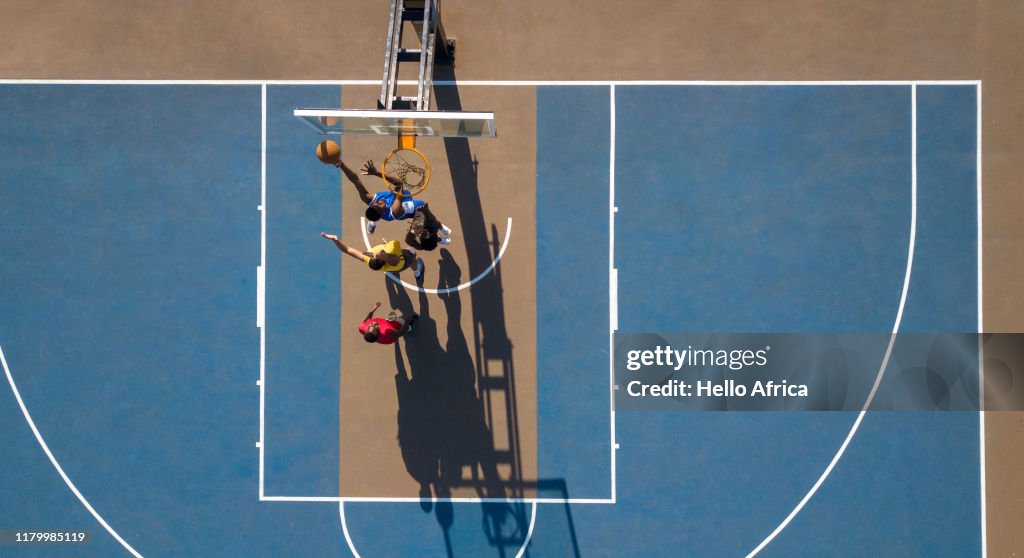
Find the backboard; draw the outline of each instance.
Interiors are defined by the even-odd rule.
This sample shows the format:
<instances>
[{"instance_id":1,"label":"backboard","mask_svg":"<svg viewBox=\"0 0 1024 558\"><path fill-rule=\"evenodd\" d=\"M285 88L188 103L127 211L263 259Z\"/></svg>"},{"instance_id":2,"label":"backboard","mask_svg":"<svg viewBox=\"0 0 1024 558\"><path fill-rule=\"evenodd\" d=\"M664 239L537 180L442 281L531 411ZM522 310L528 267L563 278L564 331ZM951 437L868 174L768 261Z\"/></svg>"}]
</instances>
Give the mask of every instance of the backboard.
<instances>
[{"instance_id":1,"label":"backboard","mask_svg":"<svg viewBox=\"0 0 1024 558\"><path fill-rule=\"evenodd\" d=\"M414 136L461 137L469 138L482 137L496 137L496 131L493 112L433 111L331 109L294 109L294 115L302 119L321 134L349 135Z\"/></svg>"}]
</instances>

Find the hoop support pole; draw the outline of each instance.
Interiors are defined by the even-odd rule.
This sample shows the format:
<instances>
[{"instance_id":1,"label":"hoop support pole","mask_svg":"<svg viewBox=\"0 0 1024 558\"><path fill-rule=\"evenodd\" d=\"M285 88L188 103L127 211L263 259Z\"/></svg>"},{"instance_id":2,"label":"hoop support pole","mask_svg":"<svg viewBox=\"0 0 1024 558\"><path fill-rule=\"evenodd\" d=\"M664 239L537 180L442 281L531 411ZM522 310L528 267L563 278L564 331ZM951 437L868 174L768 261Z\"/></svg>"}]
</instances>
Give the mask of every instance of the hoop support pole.
<instances>
[{"instance_id":1,"label":"hoop support pole","mask_svg":"<svg viewBox=\"0 0 1024 558\"><path fill-rule=\"evenodd\" d=\"M414 149L416 141L416 136L412 135L398 134L398 149Z\"/></svg>"}]
</instances>

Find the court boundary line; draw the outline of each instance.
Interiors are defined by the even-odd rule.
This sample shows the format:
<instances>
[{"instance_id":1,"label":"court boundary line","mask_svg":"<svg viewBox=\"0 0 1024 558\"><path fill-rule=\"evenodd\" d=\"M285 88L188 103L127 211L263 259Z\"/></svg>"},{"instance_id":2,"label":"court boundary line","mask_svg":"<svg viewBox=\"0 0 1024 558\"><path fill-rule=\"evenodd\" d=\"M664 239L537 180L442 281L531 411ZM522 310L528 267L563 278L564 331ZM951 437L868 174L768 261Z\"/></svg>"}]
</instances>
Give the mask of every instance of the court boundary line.
<instances>
[{"instance_id":1,"label":"court boundary line","mask_svg":"<svg viewBox=\"0 0 1024 558\"><path fill-rule=\"evenodd\" d=\"M265 364L266 351L265 300L266 238L266 182L267 96L265 84L261 89L261 203L258 209L261 215L261 261L257 271L257 327L260 332L260 372L257 384L259 388L259 440L256 445L259 449L258 490L258 495L261 500L264 496L265 484Z\"/></svg>"},{"instance_id":2,"label":"court boundary line","mask_svg":"<svg viewBox=\"0 0 1024 558\"><path fill-rule=\"evenodd\" d=\"M625 86L670 85L699 86L839 86L884 85L902 86L917 85L981 85L981 79L968 80L690 80L637 80L462 80L458 81L444 80L434 81L433 85L446 87L459 86L607 86L620 85ZM0 79L0 85L213 85L236 86L287 85L380 86L381 79L323 80L130 80L20 79ZM400 80L398 85L414 85L419 82L413 80Z\"/></svg>"},{"instance_id":3,"label":"court boundary line","mask_svg":"<svg viewBox=\"0 0 1024 558\"><path fill-rule=\"evenodd\" d=\"M976 85L976 182L977 226L977 261L978 363L979 438L980 484L981 558L987 558L987 501L985 415L984 347L983 296L983 241L982 148L983 137L982 102L982 86L980 82Z\"/></svg>"},{"instance_id":4,"label":"court boundary line","mask_svg":"<svg viewBox=\"0 0 1024 558\"><path fill-rule=\"evenodd\" d=\"M53 466L70 490L83 506L106 531L112 536L129 552L137 558L142 556L110 526L91 505L59 464L34 422L23 400L8 366L2 347L0 347L0 360L10 386L25 419L38 443Z\"/></svg>"},{"instance_id":5,"label":"court boundary line","mask_svg":"<svg viewBox=\"0 0 1024 558\"><path fill-rule=\"evenodd\" d=\"M613 337L617 324L617 271L614 267L614 215L618 208L614 206L615 86L823 86L910 86L913 98L914 185L913 185L916 213L916 89L918 85L959 86L975 86L977 93L978 129L977 158L978 188L978 251L979 332L981 321L981 199L981 80L892 80L752 81L662 80L593 80L571 81L536 80L467 80L463 81L437 81L434 85L449 86L532 86L585 85L606 86L610 88L611 131L610 172L610 244L609 285L615 294L610 293L610 300L615 300L615 305L610 307L610 347L613 353ZM268 80L144 81L122 80L97 81L79 80L0 80L0 83L139 84L155 85L164 84L260 85L265 91L266 85L379 85L381 80ZM447 498L440 501L463 502L498 502L604 504L616 504L616 452L620 449L615 437L614 392L610 403L611 425L611 455L612 494L610 498L570 498L562 499L540 498L504 499L474 498ZM260 447L261 461L260 501L323 502L419 502L420 498L386 498L265 496L262 475L263 436L261 431ZM984 464L984 415L980 411L981 419L981 460ZM264 387L262 380L264 372L263 351L261 346L261 401ZM389 272L388 277L414 290L422 289L395 278ZM612 376L610 390L614 390L614 354L610 354ZM982 464L982 517L984 522L984 468ZM500 254L503 254L511 226L509 217L509 227ZM369 246L365 225L362 225L363 240ZM478 280L495 266L500 255L489 269L472 281ZM437 294L438 289L423 289L426 293ZM859 427L861 417L857 418L853 432ZM852 438L844 442L839 457ZM260 300L265 295L260 282ZM265 419L261 407L261 425ZM983 385L983 377L979 377L979 384ZM835 463L825 473L826 478ZM986 536L983 523L982 538ZM408 79L409 85L416 82ZM757 549L748 558L757 554ZM263 190L264 197L266 188L264 183Z\"/></svg>"},{"instance_id":6,"label":"court boundary line","mask_svg":"<svg viewBox=\"0 0 1024 558\"><path fill-rule=\"evenodd\" d=\"M610 105L609 122L609 135L610 139L609 152L609 314L609 394L611 473L611 502L615 503L617 496L617 452L619 445L616 440L615 390L615 365L614 334L618 327L618 278L614 257L615 235L615 215L618 210L615 204L615 168L616 146L616 87L613 83L609 88Z\"/></svg>"},{"instance_id":7,"label":"court boundary line","mask_svg":"<svg viewBox=\"0 0 1024 558\"><path fill-rule=\"evenodd\" d=\"M913 102L913 195L911 239L903 294L889 345L874 386L849 435L834 459L812 490L777 530L747 557L754 556L778 534L809 500L845 451L869 406L886 368L895 335L901 320L912 266L914 238L916 231L916 189L917 185L916 134L916 94L918 85L938 85L942 86L973 85L976 91L977 118L976 167L977 215L977 290L979 338L983 331L983 298L982 153L982 113L981 80L748 81L624 80L590 81L507 81L468 80L456 82L435 81L438 86L518 86L599 85L610 86L612 93L612 145L614 149L614 89L617 85L758 86L862 86L876 85L911 86ZM372 501L420 501L420 499L388 499L269 497L264 496L264 459L265 325L263 312L265 307L266 127L266 85L380 85L378 80L69 80L0 79L0 85L201 85L260 86L262 94L261 175L261 263L257 270L257 326L260 330L260 432L259 501ZM0 358L9 382L27 421L41 447L74 494L101 525L135 556L140 555L112 529L87 502L61 468L38 431L21 398L0 347ZM982 557L987 555L983 348L979 342L979 388L981 531ZM454 502L516 501L538 503L615 503L615 467L614 404L612 410L612 466L613 490L612 499L444 499ZM617 289L617 277L613 259L610 265L610 285ZM611 216L611 250L614 245L614 215ZM616 210L612 193L612 213Z\"/></svg>"},{"instance_id":8,"label":"court boundary line","mask_svg":"<svg viewBox=\"0 0 1024 558\"><path fill-rule=\"evenodd\" d=\"M888 345L874 383L861 410L842 444L818 479L794 508L773 531L754 548L745 558L752 558L758 554L779 535L802 510L823 484L843 456L850 443L855 436L871 404L886 370L902 318L910 283L915 250L917 218L917 85L912 85L911 90L911 126L912 130L911 145L911 222L907 261L903 286L897 313Z\"/></svg>"}]
</instances>

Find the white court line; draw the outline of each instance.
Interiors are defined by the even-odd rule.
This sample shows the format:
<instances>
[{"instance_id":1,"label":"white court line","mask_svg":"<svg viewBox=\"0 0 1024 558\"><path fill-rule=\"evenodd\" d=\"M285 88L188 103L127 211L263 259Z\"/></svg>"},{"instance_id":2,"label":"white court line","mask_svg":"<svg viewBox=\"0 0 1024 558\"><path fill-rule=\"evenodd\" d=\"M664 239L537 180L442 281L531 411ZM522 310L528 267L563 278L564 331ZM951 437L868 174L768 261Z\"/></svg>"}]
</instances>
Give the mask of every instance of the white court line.
<instances>
[{"instance_id":1,"label":"white court line","mask_svg":"<svg viewBox=\"0 0 1024 558\"><path fill-rule=\"evenodd\" d=\"M54 467L68 487L86 509L100 524L112 536L127 550L135 557L141 558L140 554L131 546L99 515L77 488L60 465L44 440L31 417L16 385L1 347L0 348L0 360L14 395L26 421L44 452Z\"/></svg>"},{"instance_id":2,"label":"white court line","mask_svg":"<svg viewBox=\"0 0 1024 558\"><path fill-rule=\"evenodd\" d=\"M464 498L450 498L433 498L434 501L469 504L486 503L510 503L543 504L615 504L615 500L609 499L583 498L480 498L476 497ZM316 496L263 496L259 501L272 502L330 502L353 503L416 503L422 500L417 497L340 497Z\"/></svg>"},{"instance_id":3,"label":"white court line","mask_svg":"<svg viewBox=\"0 0 1024 558\"><path fill-rule=\"evenodd\" d=\"M390 272L384 274L391 280L401 284L408 289L429 294L446 294L465 289L474 284L491 272L501 260L506 250L511 233L512 223L512 219L510 216L507 220L507 226L505 236L501 247L497 256L485 270L471 280L461 284L456 287L451 287L443 289L435 289L423 288L413 284L408 283L400 279L397 274ZM366 229L366 222L365 217L360 217L360 225L365 246L368 251L371 247Z\"/></svg>"},{"instance_id":4,"label":"white court line","mask_svg":"<svg viewBox=\"0 0 1024 558\"><path fill-rule=\"evenodd\" d=\"M982 330L982 265L981 146L981 80L882 80L846 81L842 80L824 81L699 81L691 80L601 80L579 81L531 80L506 81L496 80L468 80L458 82L437 80L436 85L445 86L569 86L592 85L614 87L618 85L625 86L662 85L705 86L837 86L890 85L902 86L931 85L975 85L978 91L978 153L977 157L978 203L978 318L979 335ZM265 97L267 85L380 85L380 80L373 79L361 80L61 80L39 79L0 79L0 84L7 85L215 85L219 86L258 85L262 87L264 103L263 166L263 214L261 252L262 269L265 270L265 222L266 212L265 193ZM297 499L284 497L263 497L263 445L265 370L265 324L261 325L260 379L260 500L276 501L285 499L292 501ZM18 394L12 378L4 361L5 371L25 416L51 461L71 488L87 508L128 550L137 555L92 509L64 474L36 430ZM985 552L986 531L985 522L984 413L982 408L980 415L982 526L983 557ZM784 523L788 523L829 473L857 429L864 414L863 410L832 464L805 499ZM544 503L614 503L614 453L613 449L613 500L589 499L537 499L532 501ZM510 218L505 240L498 257L484 273L490 272L501 257L507 245L511 224ZM979 398L983 401L984 378L983 371L979 376ZM424 290L401 281L407 288L437 293L451 291ZM884 371L885 361L874 386L876 387ZM465 288L480 278L483 274L471 282L458 288ZM762 545L767 544L778 532L771 535ZM614 419L612 425L612 440L614 449ZM345 502L344 499L331 498L325 500ZM915 208L916 213L916 177L915 173ZM868 404L875 393L873 388ZM909 278L910 264L909 260L907 272Z\"/></svg>"},{"instance_id":5,"label":"white court line","mask_svg":"<svg viewBox=\"0 0 1024 558\"><path fill-rule=\"evenodd\" d=\"M776 537L794 519L822 485L844 454L849 444L855 435L864 417L870 406L886 370L891 353L902 318L910 282L916 237L917 203L917 93L916 86L911 86L912 119L912 157L911 216L909 246L904 281L898 309L889 342L882 362L871 390L863 406L845 439L827 467L807 493L785 519L758 545L746 557L751 558L756 555Z\"/></svg>"},{"instance_id":6,"label":"white court line","mask_svg":"<svg viewBox=\"0 0 1024 558\"><path fill-rule=\"evenodd\" d=\"M922 85L969 85L980 86L981 80L838 80L774 81L768 80L754 81L732 80L567 80L442 80L432 82L437 86L599 86L607 87L617 85L659 86L664 85L703 86L835 86L892 85L899 86ZM0 85L208 85L225 86L248 85L285 85L380 86L381 79L319 80L123 80L0 79ZM416 85L417 80L399 80L399 85Z\"/></svg>"},{"instance_id":7,"label":"white court line","mask_svg":"<svg viewBox=\"0 0 1024 558\"><path fill-rule=\"evenodd\" d=\"M609 90L610 97L609 116L610 123L609 180L609 317L609 392L610 426L611 478L611 499L613 503L616 499L617 491L616 465L618 444L616 440L616 420L614 404L615 393L614 340L614 333L618 326L617 298L618 276L614 264L615 226L615 214L617 210L615 203L616 113L615 109L616 97L615 85L610 85Z\"/></svg>"},{"instance_id":8,"label":"white court line","mask_svg":"<svg viewBox=\"0 0 1024 558\"><path fill-rule=\"evenodd\" d=\"M339 502L339 513L342 530L347 544L354 557L355 558L361 558L351 538L347 525L344 509L344 502Z\"/></svg>"},{"instance_id":9,"label":"white court line","mask_svg":"<svg viewBox=\"0 0 1024 558\"><path fill-rule=\"evenodd\" d=\"M261 201L260 209L261 217L261 260L258 275L257 290L257 319L260 332L260 364L259 459L259 483L258 490L260 499L264 496L265 460L265 381L266 334L265 313L266 243L266 184L267 96L266 85L261 87Z\"/></svg>"},{"instance_id":10,"label":"white court line","mask_svg":"<svg viewBox=\"0 0 1024 558\"><path fill-rule=\"evenodd\" d=\"M532 503L532 507L530 521L527 533L522 544L514 558L522 558L531 540L533 535L536 517L537 507L536 503ZM361 558L353 542L348 529L344 509L344 501L339 503L339 514L344 537L350 550L355 558ZM420 502L418 498L411 501Z\"/></svg>"},{"instance_id":11,"label":"white court line","mask_svg":"<svg viewBox=\"0 0 1024 558\"><path fill-rule=\"evenodd\" d=\"M617 86L673 85L692 86L858 86L972 85L978 88L978 156L979 270L979 332L981 321L980 309L981 289L981 177L981 117L981 80L867 80L859 81L837 80L810 81L737 81L653 80L597 80L565 81L543 80L471 80L457 82L439 81L434 84L446 86L460 85L471 86L577 86L584 85L607 86L613 89ZM364 80L291 80L229 81L215 80L199 81L63 80L0 80L0 83L35 83L44 84L67 83L98 84L137 84L146 85L169 84L264 85L380 85L380 79ZM260 498L265 501L366 501L395 502L403 499L374 498L360 499L329 497L299 497L278 496ZM612 499L546 499L524 500L540 503L615 503L615 453L613 449L613 477L612 482L613 490ZM617 286L617 271L612 267L612 285ZM422 289L391 277L408 288L416 290ZM613 418L612 425L612 447L616 448ZM982 469L982 495L984 500L984 469ZM364 226L364 242L369 245ZM614 187L614 174L612 174L610 187ZM614 157L609 167L614 170ZM982 431L982 449L984 444L984 432ZM614 150L614 131L611 144ZM438 292L427 288L424 292ZM614 406L610 411L614 418ZM506 249L503 243L501 254ZM508 240L508 231L505 240L506 245ZM860 418L854 428L858 427ZM985 419L982 413L981 422Z\"/></svg>"},{"instance_id":12,"label":"white court line","mask_svg":"<svg viewBox=\"0 0 1024 558\"><path fill-rule=\"evenodd\" d=\"M489 80L462 80L458 81L435 81L434 85L449 86L578 86L584 85L603 86L736 86L744 87L759 86L864 86L889 85L898 86L921 85L979 85L981 80L874 80L856 81L846 80L824 81L758 81L724 80L720 81L708 80L583 80L579 81L563 80L533 80L511 81ZM409 80L408 85L416 84L415 80Z\"/></svg>"},{"instance_id":13,"label":"white court line","mask_svg":"<svg viewBox=\"0 0 1024 558\"><path fill-rule=\"evenodd\" d=\"M530 521L527 533L525 537L524 541L515 558L522 558L532 538L534 530L536 517L537 507L535 502L532 507Z\"/></svg>"},{"instance_id":14,"label":"white court line","mask_svg":"<svg viewBox=\"0 0 1024 558\"><path fill-rule=\"evenodd\" d=\"M980 81L976 88L976 170L977 236L977 302L978 320L977 324L979 353L978 354L979 373L978 384L979 417L980 489L981 513L981 558L987 558L987 516L985 434L985 402L984 359L983 335L984 331L983 312L983 261L982 180L982 87Z\"/></svg>"}]
</instances>

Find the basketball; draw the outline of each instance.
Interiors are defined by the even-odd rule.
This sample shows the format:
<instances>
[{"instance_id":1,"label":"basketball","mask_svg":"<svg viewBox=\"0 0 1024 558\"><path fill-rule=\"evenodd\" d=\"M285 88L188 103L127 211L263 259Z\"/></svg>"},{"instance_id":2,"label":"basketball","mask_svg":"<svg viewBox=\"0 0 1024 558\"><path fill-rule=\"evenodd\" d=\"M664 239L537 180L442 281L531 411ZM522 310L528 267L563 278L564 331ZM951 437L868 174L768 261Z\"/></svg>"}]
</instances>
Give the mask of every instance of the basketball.
<instances>
[{"instance_id":1,"label":"basketball","mask_svg":"<svg viewBox=\"0 0 1024 558\"><path fill-rule=\"evenodd\" d=\"M317 156L322 163L334 165L338 163L340 159L340 147L336 142L329 140L321 141L317 146L316 151Z\"/></svg>"}]
</instances>

